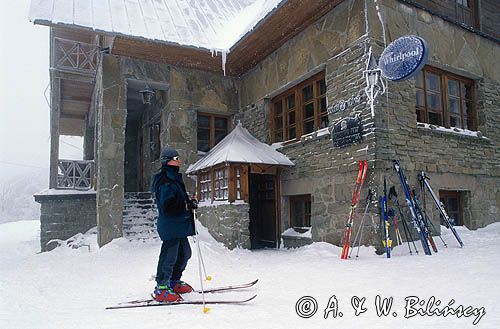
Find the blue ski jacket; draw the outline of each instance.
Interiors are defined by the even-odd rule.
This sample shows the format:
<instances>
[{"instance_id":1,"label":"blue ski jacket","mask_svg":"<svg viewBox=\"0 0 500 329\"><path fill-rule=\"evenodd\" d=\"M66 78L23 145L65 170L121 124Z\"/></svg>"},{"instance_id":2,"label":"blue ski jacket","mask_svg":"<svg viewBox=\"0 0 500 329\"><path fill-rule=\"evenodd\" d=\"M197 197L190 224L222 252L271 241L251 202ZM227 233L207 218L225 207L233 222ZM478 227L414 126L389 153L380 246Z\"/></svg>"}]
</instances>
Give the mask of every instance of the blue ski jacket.
<instances>
[{"instance_id":1,"label":"blue ski jacket","mask_svg":"<svg viewBox=\"0 0 500 329\"><path fill-rule=\"evenodd\" d=\"M191 211L187 209L187 204L189 200L184 183L182 179L182 174L178 172L180 168L171 166L162 166L161 171L153 176L151 191L155 193L156 202L158 210L157 229L159 235L162 241L190 236L195 234L193 216Z\"/></svg>"}]
</instances>

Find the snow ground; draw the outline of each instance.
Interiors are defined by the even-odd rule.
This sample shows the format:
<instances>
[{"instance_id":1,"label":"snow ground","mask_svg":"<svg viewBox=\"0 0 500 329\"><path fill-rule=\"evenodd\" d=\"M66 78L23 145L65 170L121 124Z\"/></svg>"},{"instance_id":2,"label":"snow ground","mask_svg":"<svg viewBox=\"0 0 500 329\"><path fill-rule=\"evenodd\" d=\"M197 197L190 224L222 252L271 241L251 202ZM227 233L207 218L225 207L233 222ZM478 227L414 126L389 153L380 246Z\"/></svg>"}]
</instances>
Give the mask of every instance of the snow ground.
<instances>
[{"instance_id":1,"label":"snow ground","mask_svg":"<svg viewBox=\"0 0 500 329\"><path fill-rule=\"evenodd\" d=\"M466 247L460 249L448 230L442 229L449 248L440 248L439 253L432 256L409 255L406 246L395 248L391 259L375 255L372 248L363 248L358 259L346 261L339 260L340 248L324 243L317 243L295 250L228 250L211 238L205 229L201 229L201 247L208 274L214 278L204 286L213 286L244 282L259 278L257 286L247 291L221 294L221 297L258 295L257 299L245 305L211 305L211 310L204 314L200 305L185 305L119 310L105 310L104 308L126 300L147 296L154 286L150 276L154 274L160 241L134 242L118 239L100 249L97 248L95 234L79 235L72 244L83 246L77 250L64 246L47 253L39 253L39 221L20 221L0 225L0 328L59 328L318 328L500 328L500 222L476 231L458 228ZM417 316L405 319L405 297L413 295L427 301L432 295L443 302L441 306L447 305L451 299L455 299L454 307L461 305L477 308L484 307L486 312L477 325L472 324L476 316L467 317ZM307 320L296 315L295 305L299 298L306 295L314 297L318 304L318 312ZM374 305L376 295L395 298L392 312L397 311L397 316L377 316ZM199 288L199 280L196 251L193 247L193 256L184 275L185 280ZM331 312L326 320L323 313L332 295L336 296L343 317L333 318ZM350 302L353 296L366 297L366 313L356 316Z\"/></svg>"}]
</instances>

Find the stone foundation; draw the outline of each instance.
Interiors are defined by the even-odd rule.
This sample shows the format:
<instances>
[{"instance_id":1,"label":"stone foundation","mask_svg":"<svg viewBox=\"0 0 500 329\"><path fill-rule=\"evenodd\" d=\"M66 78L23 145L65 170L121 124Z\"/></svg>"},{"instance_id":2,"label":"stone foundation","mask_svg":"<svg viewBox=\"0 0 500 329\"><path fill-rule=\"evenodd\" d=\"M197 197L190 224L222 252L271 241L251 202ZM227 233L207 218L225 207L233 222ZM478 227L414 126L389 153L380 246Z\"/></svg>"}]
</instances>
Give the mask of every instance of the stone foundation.
<instances>
[{"instance_id":1,"label":"stone foundation","mask_svg":"<svg viewBox=\"0 0 500 329\"><path fill-rule=\"evenodd\" d=\"M217 241L221 242L230 249L233 249L237 247L248 249L251 247L249 226L250 225L249 210L249 204L244 203L242 204L225 204L212 207L211 206L201 207L198 209L197 214L198 218L202 224L208 228L209 232Z\"/></svg>"},{"instance_id":2,"label":"stone foundation","mask_svg":"<svg viewBox=\"0 0 500 329\"><path fill-rule=\"evenodd\" d=\"M58 194L38 194L34 195L35 201L41 204L41 214L40 218L41 226L40 240L41 246L41 251L51 251L56 245L52 245L48 242L54 239L65 240L78 233L84 233L96 225L96 192L88 192L68 194L68 191L59 191Z\"/></svg>"}]
</instances>

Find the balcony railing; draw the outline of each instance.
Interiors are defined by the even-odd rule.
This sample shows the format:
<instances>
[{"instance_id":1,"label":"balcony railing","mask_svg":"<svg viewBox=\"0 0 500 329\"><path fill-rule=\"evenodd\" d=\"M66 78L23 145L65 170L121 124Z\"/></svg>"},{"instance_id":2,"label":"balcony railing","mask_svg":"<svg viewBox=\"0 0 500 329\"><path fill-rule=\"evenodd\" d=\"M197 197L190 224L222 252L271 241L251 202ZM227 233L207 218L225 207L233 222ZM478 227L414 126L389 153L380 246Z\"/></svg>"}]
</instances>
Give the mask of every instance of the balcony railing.
<instances>
[{"instance_id":1,"label":"balcony railing","mask_svg":"<svg viewBox=\"0 0 500 329\"><path fill-rule=\"evenodd\" d=\"M59 160L58 164L59 168L58 172L57 189L64 189L87 190L91 189L93 186L92 182L93 180L94 160Z\"/></svg>"},{"instance_id":2,"label":"balcony railing","mask_svg":"<svg viewBox=\"0 0 500 329\"><path fill-rule=\"evenodd\" d=\"M52 47L53 55L53 66L57 69L66 70L84 73L94 73L96 69L98 50L99 49L96 45L58 38L54 38L53 49Z\"/></svg>"}]
</instances>

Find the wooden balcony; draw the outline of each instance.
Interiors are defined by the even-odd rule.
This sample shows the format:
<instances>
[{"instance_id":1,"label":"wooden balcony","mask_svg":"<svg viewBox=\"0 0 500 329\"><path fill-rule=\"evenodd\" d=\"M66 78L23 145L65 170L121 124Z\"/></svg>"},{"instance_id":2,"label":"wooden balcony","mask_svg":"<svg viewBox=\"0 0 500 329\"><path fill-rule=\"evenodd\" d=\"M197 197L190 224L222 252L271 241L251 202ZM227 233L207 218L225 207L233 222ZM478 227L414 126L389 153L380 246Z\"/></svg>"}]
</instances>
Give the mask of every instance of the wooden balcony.
<instances>
[{"instance_id":1,"label":"wooden balcony","mask_svg":"<svg viewBox=\"0 0 500 329\"><path fill-rule=\"evenodd\" d=\"M82 190L88 190L93 188L93 184L94 160L59 160L58 166L57 189Z\"/></svg>"},{"instance_id":2,"label":"wooden balcony","mask_svg":"<svg viewBox=\"0 0 500 329\"><path fill-rule=\"evenodd\" d=\"M95 74L99 49L98 45L55 37L53 38L52 53L52 68L57 70L75 73L86 74Z\"/></svg>"}]
</instances>

